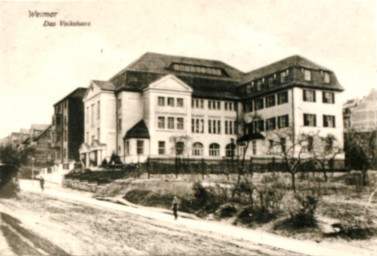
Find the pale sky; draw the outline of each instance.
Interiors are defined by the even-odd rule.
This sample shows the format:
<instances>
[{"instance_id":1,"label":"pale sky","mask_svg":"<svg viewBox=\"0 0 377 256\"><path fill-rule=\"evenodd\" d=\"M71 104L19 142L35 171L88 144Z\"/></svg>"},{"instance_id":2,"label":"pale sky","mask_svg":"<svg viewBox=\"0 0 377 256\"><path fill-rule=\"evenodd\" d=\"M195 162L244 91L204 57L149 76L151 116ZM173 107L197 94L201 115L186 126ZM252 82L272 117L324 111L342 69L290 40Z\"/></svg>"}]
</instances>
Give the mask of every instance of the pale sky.
<instances>
[{"instance_id":1,"label":"pale sky","mask_svg":"<svg viewBox=\"0 0 377 256\"><path fill-rule=\"evenodd\" d=\"M376 4L375 0L237 0L216 1L212 0L141 0L137 1L89 2L0 2L0 107L0 139L23 128L29 128L32 123L49 124L53 113L52 105L78 87L88 87L91 80L106 80L146 52L152 52L220 60L229 64L242 71L250 71L292 55L298 54L334 71L345 91L343 96L344 100L365 95L376 86L377 79L376 36ZM89 22L91 27L59 27L59 20ZM29 10L43 12L59 12L55 18L29 18ZM55 27L43 27L44 20L58 23Z\"/></svg>"}]
</instances>

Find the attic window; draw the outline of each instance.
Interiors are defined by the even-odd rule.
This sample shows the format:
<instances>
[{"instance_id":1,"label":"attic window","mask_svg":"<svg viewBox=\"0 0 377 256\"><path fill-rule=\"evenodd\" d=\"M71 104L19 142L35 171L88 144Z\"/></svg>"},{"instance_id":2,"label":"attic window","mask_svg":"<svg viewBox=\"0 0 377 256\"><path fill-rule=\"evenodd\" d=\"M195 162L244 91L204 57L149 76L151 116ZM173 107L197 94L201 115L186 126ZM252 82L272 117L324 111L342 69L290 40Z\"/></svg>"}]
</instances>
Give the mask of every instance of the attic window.
<instances>
[{"instance_id":1,"label":"attic window","mask_svg":"<svg viewBox=\"0 0 377 256\"><path fill-rule=\"evenodd\" d=\"M172 65L172 69L176 71L180 71L194 73L205 74L210 75L221 76L226 75L226 73L223 69L219 68L208 67L196 65L180 64L176 63Z\"/></svg>"},{"instance_id":2,"label":"attic window","mask_svg":"<svg viewBox=\"0 0 377 256\"><path fill-rule=\"evenodd\" d=\"M323 76L325 84L326 83L330 83L330 74L328 72L324 72L324 76Z\"/></svg>"}]
</instances>

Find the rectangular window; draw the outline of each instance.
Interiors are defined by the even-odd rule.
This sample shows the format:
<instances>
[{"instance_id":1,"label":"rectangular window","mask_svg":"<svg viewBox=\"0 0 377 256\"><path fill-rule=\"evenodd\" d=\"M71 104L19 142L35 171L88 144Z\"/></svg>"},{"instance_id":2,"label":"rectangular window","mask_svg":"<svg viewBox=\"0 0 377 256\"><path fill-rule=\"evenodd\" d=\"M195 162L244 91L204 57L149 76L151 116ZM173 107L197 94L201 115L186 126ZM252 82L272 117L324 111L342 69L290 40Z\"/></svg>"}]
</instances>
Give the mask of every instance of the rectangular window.
<instances>
[{"instance_id":1,"label":"rectangular window","mask_svg":"<svg viewBox=\"0 0 377 256\"><path fill-rule=\"evenodd\" d=\"M177 129L182 130L184 129L184 119L182 118L177 118Z\"/></svg>"},{"instance_id":2,"label":"rectangular window","mask_svg":"<svg viewBox=\"0 0 377 256\"><path fill-rule=\"evenodd\" d=\"M274 83L274 78L273 77L269 77L268 80L268 85L270 88L273 87Z\"/></svg>"},{"instance_id":3,"label":"rectangular window","mask_svg":"<svg viewBox=\"0 0 377 256\"><path fill-rule=\"evenodd\" d=\"M197 100L200 101L200 108L203 109L204 109L204 101L202 98L201 100Z\"/></svg>"},{"instance_id":4,"label":"rectangular window","mask_svg":"<svg viewBox=\"0 0 377 256\"><path fill-rule=\"evenodd\" d=\"M221 122L219 119L217 122L217 133L220 134L221 134Z\"/></svg>"},{"instance_id":5,"label":"rectangular window","mask_svg":"<svg viewBox=\"0 0 377 256\"><path fill-rule=\"evenodd\" d=\"M100 101L98 101L97 104L97 119L100 120Z\"/></svg>"},{"instance_id":6,"label":"rectangular window","mask_svg":"<svg viewBox=\"0 0 377 256\"><path fill-rule=\"evenodd\" d=\"M225 134L229 134L228 121L225 121Z\"/></svg>"},{"instance_id":7,"label":"rectangular window","mask_svg":"<svg viewBox=\"0 0 377 256\"><path fill-rule=\"evenodd\" d=\"M262 89L262 81L260 80L258 80L256 86L257 91L261 91Z\"/></svg>"},{"instance_id":8,"label":"rectangular window","mask_svg":"<svg viewBox=\"0 0 377 256\"><path fill-rule=\"evenodd\" d=\"M228 110L228 102L224 102L224 110Z\"/></svg>"},{"instance_id":9,"label":"rectangular window","mask_svg":"<svg viewBox=\"0 0 377 256\"><path fill-rule=\"evenodd\" d=\"M159 155L164 155L165 153L165 141L159 141L158 144L158 151Z\"/></svg>"},{"instance_id":10,"label":"rectangular window","mask_svg":"<svg viewBox=\"0 0 377 256\"><path fill-rule=\"evenodd\" d=\"M143 153L144 149L143 151L144 147L144 141L142 140L137 140L137 153L138 155L142 155L144 152Z\"/></svg>"},{"instance_id":11,"label":"rectangular window","mask_svg":"<svg viewBox=\"0 0 377 256\"><path fill-rule=\"evenodd\" d=\"M202 119L192 119L192 132L195 133L204 133L204 120Z\"/></svg>"},{"instance_id":12,"label":"rectangular window","mask_svg":"<svg viewBox=\"0 0 377 256\"><path fill-rule=\"evenodd\" d=\"M208 133L212 133L212 120L208 120Z\"/></svg>"},{"instance_id":13,"label":"rectangular window","mask_svg":"<svg viewBox=\"0 0 377 256\"><path fill-rule=\"evenodd\" d=\"M285 83L286 81L286 72L285 71L281 73L280 74L280 79L281 83Z\"/></svg>"},{"instance_id":14,"label":"rectangular window","mask_svg":"<svg viewBox=\"0 0 377 256\"><path fill-rule=\"evenodd\" d=\"M121 132L122 128L122 120L120 117L118 120L118 132Z\"/></svg>"},{"instance_id":15,"label":"rectangular window","mask_svg":"<svg viewBox=\"0 0 377 256\"><path fill-rule=\"evenodd\" d=\"M158 128L161 129L165 129L165 117L159 116L158 119Z\"/></svg>"},{"instance_id":16,"label":"rectangular window","mask_svg":"<svg viewBox=\"0 0 377 256\"><path fill-rule=\"evenodd\" d=\"M332 92L325 92L325 91L322 93L323 97L323 103L327 103L334 104L335 102L334 93Z\"/></svg>"},{"instance_id":17,"label":"rectangular window","mask_svg":"<svg viewBox=\"0 0 377 256\"><path fill-rule=\"evenodd\" d=\"M278 93L278 102L279 106L281 104L288 103L288 91L286 91Z\"/></svg>"},{"instance_id":18,"label":"rectangular window","mask_svg":"<svg viewBox=\"0 0 377 256\"><path fill-rule=\"evenodd\" d=\"M310 102L316 102L316 94L315 90L303 90L303 101Z\"/></svg>"},{"instance_id":19,"label":"rectangular window","mask_svg":"<svg viewBox=\"0 0 377 256\"><path fill-rule=\"evenodd\" d=\"M92 104L91 107L91 127L94 127L94 104Z\"/></svg>"},{"instance_id":20,"label":"rectangular window","mask_svg":"<svg viewBox=\"0 0 377 256\"><path fill-rule=\"evenodd\" d=\"M310 70L306 70L305 68L304 73L304 77L305 81L310 81L311 79L311 71Z\"/></svg>"},{"instance_id":21,"label":"rectangular window","mask_svg":"<svg viewBox=\"0 0 377 256\"><path fill-rule=\"evenodd\" d=\"M335 128L335 116L331 115L323 115L323 127L331 127Z\"/></svg>"},{"instance_id":22,"label":"rectangular window","mask_svg":"<svg viewBox=\"0 0 377 256\"><path fill-rule=\"evenodd\" d=\"M170 106L174 106L174 98L170 97L168 97L167 101L167 105Z\"/></svg>"},{"instance_id":23,"label":"rectangular window","mask_svg":"<svg viewBox=\"0 0 377 256\"><path fill-rule=\"evenodd\" d=\"M330 74L328 72L324 72L324 82L326 83L330 83Z\"/></svg>"},{"instance_id":24,"label":"rectangular window","mask_svg":"<svg viewBox=\"0 0 377 256\"><path fill-rule=\"evenodd\" d=\"M267 96L266 99L266 108L270 107L275 106L275 94L273 95Z\"/></svg>"},{"instance_id":25,"label":"rectangular window","mask_svg":"<svg viewBox=\"0 0 377 256\"><path fill-rule=\"evenodd\" d=\"M168 129L174 129L174 117L168 117Z\"/></svg>"},{"instance_id":26,"label":"rectangular window","mask_svg":"<svg viewBox=\"0 0 377 256\"><path fill-rule=\"evenodd\" d=\"M304 114L304 126L311 126L315 127L316 125L316 115L314 114Z\"/></svg>"},{"instance_id":27,"label":"rectangular window","mask_svg":"<svg viewBox=\"0 0 377 256\"><path fill-rule=\"evenodd\" d=\"M184 106L184 102L183 98L177 98L177 107L183 107Z\"/></svg>"},{"instance_id":28,"label":"rectangular window","mask_svg":"<svg viewBox=\"0 0 377 256\"><path fill-rule=\"evenodd\" d=\"M126 155L130 155L130 142L128 141L126 141L126 151L125 149Z\"/></svg>"},{"instance_id":29,"label":"rectangular window","mask_svg":"<svg viewBox=\"0 0 377 256\"><path fill-rule=\"evenodd\" d=\"M282 115L284 116L279 116L278 119L278 128L284 128L289 126L289 116L287 115Z\"/></svg>"},{"instance_id":30,"label":"rectangular window","mask_svg":"<svg viewBox=\"0 0 377 256\"><path fill-rule=\"evenodd\" d=\"M266 130L272 130L276 129L276 118L274 117L272 118L270 118L266 120Z\"/></svg>"},{"instance_id":31,"label":"rectangular window","mask_svg":"<svg viewBox=\"0 0 377 256\"><path fill-rule=\"evenodd\" d=\"M252 93L252 84L250 83L246 85L246 94L248 95Z\"/></svg>"},{"instance_id":32,"label":"rectangular window","mask_svg":"<svg viewBox=\"0 0 377 256\"><path fill-rule=\"evenodd\" d=\"M158 106L165 106L165 97L163 97L159 96L158 99Z\"/></svg>"},{"instance_id":33,"label":"rectangular window","mask_svg":"<svg viewBox=\"0 0 377 256\"><path fill-rule=\"evenodd\" d=\"M255 109L256 111L264 108L264 102L263 98L259 98L255 100Z\"/></svg>"},{"instance_id":34,"label":"rectangular window","mask_svg":"<svg viewBox=\"0 0 377 256\"><path fill-rule=\"evenodd\" d=\"M252 142L252 147L253 155L256 155L257 151L257 145L255 140L253 141Z\"/></svg>"},{"instance_id":35,"label":"rectangular window","mask_svg":"<svg viewBox=\"0 0 377 256\"><path fill-rule=\"evenodd\" d=\"M220 134L221 132L221 121L219 120L208 120L208 132L211 134Z\"/></svg>"}]
</instances>

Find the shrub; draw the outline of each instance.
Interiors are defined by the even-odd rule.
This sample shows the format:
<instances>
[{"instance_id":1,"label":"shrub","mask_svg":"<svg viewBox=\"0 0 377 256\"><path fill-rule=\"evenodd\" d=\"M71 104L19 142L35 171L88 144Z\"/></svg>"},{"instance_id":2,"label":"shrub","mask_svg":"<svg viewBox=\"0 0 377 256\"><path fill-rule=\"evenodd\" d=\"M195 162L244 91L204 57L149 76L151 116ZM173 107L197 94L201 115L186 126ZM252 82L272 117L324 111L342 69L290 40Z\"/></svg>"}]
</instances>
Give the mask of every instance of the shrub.
<instances>
[{"instance_id":1,"label":"shrub","mask_svg":"<svg viewBox=\"0 0 377 256\"><path fill-rule=\"evenodd\" d=\"M337 234L344 238L355 239L367 239L371 237L372 237L376 230L371 227L371 221L367 219L363 218L356 218L352 217L350 218L346 218L342 219L340 223L337 223L332 226L339 229L339 232Z\"/></svg>"},{"instance_id":2,"label":"shrub","mask_svg":"<svg viewBox=\"0 0 377 256\"><path fill-rule=\"evenodd\" d=\"M360 172L351 172L345 176L344 181L346 185L361 185L362 183L362 176Z\"/></svg>"}]
</instances>

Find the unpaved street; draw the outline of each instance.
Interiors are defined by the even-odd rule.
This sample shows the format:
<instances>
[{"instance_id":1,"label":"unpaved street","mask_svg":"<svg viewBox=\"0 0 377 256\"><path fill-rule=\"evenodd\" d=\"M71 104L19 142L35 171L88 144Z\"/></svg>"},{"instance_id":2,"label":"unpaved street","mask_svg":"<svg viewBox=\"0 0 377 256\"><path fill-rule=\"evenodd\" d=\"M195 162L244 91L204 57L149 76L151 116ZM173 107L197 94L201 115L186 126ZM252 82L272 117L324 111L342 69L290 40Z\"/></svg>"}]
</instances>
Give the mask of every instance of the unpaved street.
<instances>
[{"instance_id":1,"label":"unpaved street","mask_svg":"<svg viewBox=\"0 0 377 256\"><path fill-rule=\"evenodd\" d=\"M284 250L263 246L240 240L231 240L227 237L212 233L199 232L195 230L189 230L179 224L179 220L172 224L162 222L130 213L113 210L103 209L67 200L55 198L42 193L21 192L18 199L0 199L3 220L2 227L4 237L13 253L7 252L11 255L18 254L52 255L56 254L85 255L299 255ZM19 228L9 225L16 221L20 220L21 233ZM7 228L16 231L12 233L4 232ZM14 242L18 239L19 243Z\"/></svg>"}]
</instances>

